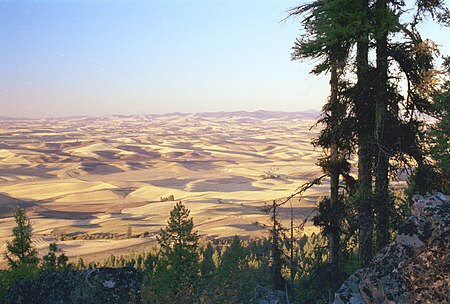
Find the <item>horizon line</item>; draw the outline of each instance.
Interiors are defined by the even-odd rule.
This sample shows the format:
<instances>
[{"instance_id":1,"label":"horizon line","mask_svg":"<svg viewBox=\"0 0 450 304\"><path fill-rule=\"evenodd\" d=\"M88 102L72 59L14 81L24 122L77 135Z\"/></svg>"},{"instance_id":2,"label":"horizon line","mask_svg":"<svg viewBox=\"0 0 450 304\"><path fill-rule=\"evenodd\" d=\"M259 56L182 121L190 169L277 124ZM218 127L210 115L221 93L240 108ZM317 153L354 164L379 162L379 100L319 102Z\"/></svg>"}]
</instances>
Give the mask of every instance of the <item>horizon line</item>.
<instances>
[{"instance_id":1,"label":"horizon line","mask_svg":"<svg viewBox=\"0 0 450 304\"><path fill-rule=\"evenodd\" d=\"M16 116L4 115L0 115L0 121L11 120L44 120L48 119L81 118L98 118L115 116L122 117L145 116L161 116L184 115L213 114L224 114L243 113L254 114L258 113L297 114L319 113L322 111L315 109L309 109L297 111L273 110L267 110L260 109L252 111L247 110L215 111L186 112L174 111L175 112L154 113L146 113L124 114L116 113L112 114L96 115L85 114L73 115L63 115L59 116L37 117Z\"/></svg>"}]
</instances>

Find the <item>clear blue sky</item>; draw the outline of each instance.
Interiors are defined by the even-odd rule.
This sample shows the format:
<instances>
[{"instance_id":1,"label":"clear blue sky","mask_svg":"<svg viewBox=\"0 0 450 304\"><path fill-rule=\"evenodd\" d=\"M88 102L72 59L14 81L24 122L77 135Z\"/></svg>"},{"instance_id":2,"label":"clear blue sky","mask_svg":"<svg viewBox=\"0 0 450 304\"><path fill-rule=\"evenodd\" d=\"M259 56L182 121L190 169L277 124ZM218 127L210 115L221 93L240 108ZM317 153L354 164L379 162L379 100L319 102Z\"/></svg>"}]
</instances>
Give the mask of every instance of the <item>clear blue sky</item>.
<instances>
[{"instance_id":1,"label":"clear blue sky","mask_svg":"<svg viewBox=\"0 0 450 304\"><path fill-rule=\"evenodd\" d=\"M320 109L328 93L327 78L309 75L312 64L290 61L291 47L300 30L298 20L281 21L286 15L286 10L303 1L273 0L235 1L193 0L177 1L167 0L155 1L0 1L0 115L37 117L84 115L161 113L178 111L185 112L251 110L259 109L293 111ZM433 27L428 31L437 35L440 43L449 45L450 30Z\"/></svg>"}]
</instances>

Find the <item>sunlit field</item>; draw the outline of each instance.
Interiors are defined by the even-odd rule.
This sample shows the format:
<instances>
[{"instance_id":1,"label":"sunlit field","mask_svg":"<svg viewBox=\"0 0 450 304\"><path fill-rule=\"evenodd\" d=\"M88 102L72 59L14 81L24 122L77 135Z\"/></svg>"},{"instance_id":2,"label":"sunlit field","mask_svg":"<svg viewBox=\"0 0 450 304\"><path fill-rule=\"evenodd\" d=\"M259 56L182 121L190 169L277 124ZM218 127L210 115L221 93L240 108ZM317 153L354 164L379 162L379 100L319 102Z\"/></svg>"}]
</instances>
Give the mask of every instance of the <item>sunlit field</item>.
<instances>
[{"instance_id":1,"label":"sunlit field","mask_svg":"<svg viewBox=\"0 0 450 304\"><path fill-rule=\"evenodd\" d=\"M1 252L15 224L12 216L17 206L25 207L32 222L34 244L43 255L46 251L49 243L56 241L71 259L82 257L87 260L103 259L114 253L124 254L143 249L155 241L155 236L165 225L175 200L182 201L191 211L196 228L202 237L213 238L266 236L270 218L262 210L266 203L289 196L302 184L320 175L320 167L314 166L320 154L310 143L316 132L312 127L318 113L284 113L259 111L251 113L246 112L131 116L81 117L34 120L0 120L0 228ZM311 189L300 202L298 198L292 199L294 215L299 222L311 213L319 195L326 195L327 185ZM291 208L287 204L279 213L285 222L288 218ZM132 231L132 239L125 236L129 225ZM309 223L303 232L309 233L313 228ZM5 261L1 259L1 266L6 267Z\"/></svg>"}]
</instances>

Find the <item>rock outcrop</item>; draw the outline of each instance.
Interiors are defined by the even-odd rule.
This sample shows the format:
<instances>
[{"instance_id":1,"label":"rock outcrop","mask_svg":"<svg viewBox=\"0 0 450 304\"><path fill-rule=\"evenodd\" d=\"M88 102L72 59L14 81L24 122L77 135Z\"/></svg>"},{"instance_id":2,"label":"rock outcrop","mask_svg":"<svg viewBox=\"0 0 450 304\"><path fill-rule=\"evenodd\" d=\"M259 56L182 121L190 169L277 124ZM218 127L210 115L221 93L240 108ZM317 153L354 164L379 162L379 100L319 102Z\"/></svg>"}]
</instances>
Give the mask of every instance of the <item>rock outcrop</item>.
<instances>
[{"instance_id":1,"label":"rock outcrop","mask_svg":"<svg viewBox=\"0 0 450 304\"><path fill-rule=\"evenodd\" d=\"M52 304L61 303L68 304L113 303L118 304L141 303L139 274L135 269L130 267L124 268L104 268L89 270L58 272L43 272L35 280L22 280L14 284L10 289L2 302L8 304L28 304L33 303L38 304L45 303Z\"/></svg>"},{"instance_id":2,"label":"rock outcrop","mask_svg":"<svg viewBox=\"0 0 450 304\"><path fill-rule=\"evenodd\" d=\"M273 290L257 285L255 289L254 294L253 303L256 304L287 304L286 297L285 293L281 291L277 290Z\"/></svg>"},{"instance_id":3,"label":"rock outcrop","mask_svg":"<svg viewBox=\"0 0 450 304\"><path fill-rule=\"evenodd\" d=\"M449 283L450 263L450 197L439 193L435 195L423 196L417 196L413 197L412 215L406 222L393 243L390 244L374 257L369 267L361 269L351 276L347 280L338 291L335 298L334 304L350 303L354 304L359 303L450 303Z\"/></svg>"}]
</instances>

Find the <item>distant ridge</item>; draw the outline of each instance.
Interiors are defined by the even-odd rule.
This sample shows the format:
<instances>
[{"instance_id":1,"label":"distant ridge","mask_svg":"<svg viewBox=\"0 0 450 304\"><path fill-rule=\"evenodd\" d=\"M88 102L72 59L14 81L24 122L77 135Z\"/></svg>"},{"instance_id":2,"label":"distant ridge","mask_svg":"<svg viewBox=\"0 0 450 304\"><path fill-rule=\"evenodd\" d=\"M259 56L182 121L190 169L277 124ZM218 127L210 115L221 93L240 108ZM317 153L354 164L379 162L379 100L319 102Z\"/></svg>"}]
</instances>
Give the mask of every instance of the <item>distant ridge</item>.
<instances>
[{"instance_id":1,"label":"distant ridge","mask_svg":"<svg viewBox=\"0 0 450 304\"><path fill-rule=\"evenodd\" d=\"M318 116L321 113L318 111L312 110L297 112L272 111L271 111L260 110L256 111L237 111L227 112L223 111L217 112L207 112L195 113L194 116L199 117L214 117L218 118L227 117L246 117L262 119L277 118L287 117L291 118L314 117Z\"/></svg>"},{"instance_id":2,"label":"distant ridge","mask_svg":"<svg viewBox=\"0 0 450 304\"><path fill-rule=\"evenodd\" d=\"M2 116L1 116L0 117L0 121L11 121L28 120L39 120L35 118L19 117Z\"/></svg>"},{"instance_id":3,"label":"distant ridge","mask_svg":"<svg viewBox=\"0 0 450 304\"><path fill-rule=\"evenodd\" d=\"M229 118L236 117L260 119L281 118L285 117L288 118L316 118L320 115L320 111L316 110L310 110L293 112L283 111L276 111L259 110L255 111L228 111L206 112L191 113L175 112L159 114L111 114L99 116L89 115L76 115L61 117L33 118L20 117L0 116L0 121L9 121L32 120L64 120L66 119L88 121L95 121L107 118L134 118L145 117L149 118L154 117L187 117L210 118Z\"/></svg>"}]
</instances>

